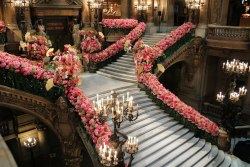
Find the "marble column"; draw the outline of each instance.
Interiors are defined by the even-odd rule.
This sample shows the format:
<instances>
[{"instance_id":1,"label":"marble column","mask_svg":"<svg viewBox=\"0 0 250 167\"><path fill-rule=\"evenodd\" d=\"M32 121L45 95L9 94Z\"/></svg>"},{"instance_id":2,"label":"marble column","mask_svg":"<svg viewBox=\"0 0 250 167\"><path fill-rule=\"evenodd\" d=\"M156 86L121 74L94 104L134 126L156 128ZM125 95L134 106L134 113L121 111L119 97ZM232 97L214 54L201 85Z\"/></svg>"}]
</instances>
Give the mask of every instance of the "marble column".
<instances>
[{"instance_id":1,"label":"marble column","mask_svg":"<svg viewBox=\"0 0 250 167\"><path fill-rule=\"evenodd\" d=\"M122 0L121 3L121 18L128 18L128 10L129 4L128 0Z\"/></svg>"},{"instance_id":2,"label":"marble column","mask_svg":"<svg viewBox=\"0 0 250 167\"><path fill-rule=\"evenodd\" d=\"M223 0L222 2L221 17L220 25L227 25L228 12L229 8L229 2L230 4L229 0Z\"/></svg>"},{"instance_id":3,"label":"marble column","mask_svg":"<svg viewBox=\"0 0 250 167\"><path fill-rule=\"evenodd\" d=\"M153 23L154 17L154 0L149 0L151 1L146 4L150 5L150 7L148 11L150 11L147 13L149 13L148 17L148 21L149 23Z\"/></svg>"},{"instance_id":4,"label":"marble column","mask_svg":"<svg viewBox=\"0 0 250 167\"><path fill-rule=\"evenodd\" d=\"M90 17L92 16L89 16L89 12L90 14L87 2L87 0L82 0L83 5L82 8L83 8L82 11L82 22L84 25L83 24L84 27L88 26L90 22ZM92 22L94 21L92 20L91 20Z\"/></svg>"},{"instance_id":5,"label":"marble column","mask_svg":"<svg viewBox=\"0 0 250 167\"><path fill-rule=\"evenodd\" d=\"M199 16L199 22L195 31L195 36L199 36L203 38L205 38L207 26L208 24L208 1L210 0L205 0L204 3L205 3L204 6L200 7Z\"/></svg>"},{"instance_id":6,"label":"marble column","mask_svg":"<svg viewBox=\"0 0 250 167\"><path fill-rule=\"evenodd\" d=\"M173 26L174 24L174 0L166 0L168 1L163 0L163 7L165 10L163 14L164 19L163 21L167 23L168 26Z\"/></svg>"}]
</instances>

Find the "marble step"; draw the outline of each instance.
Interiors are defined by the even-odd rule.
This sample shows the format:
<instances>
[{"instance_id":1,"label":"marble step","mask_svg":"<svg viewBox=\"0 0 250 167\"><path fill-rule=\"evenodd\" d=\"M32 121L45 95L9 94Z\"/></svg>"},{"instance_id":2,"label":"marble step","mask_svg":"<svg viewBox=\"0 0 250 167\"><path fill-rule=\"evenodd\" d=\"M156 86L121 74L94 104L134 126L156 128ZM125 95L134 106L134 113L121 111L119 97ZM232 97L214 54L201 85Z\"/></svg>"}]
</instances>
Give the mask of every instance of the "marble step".
<instances>
[{"instance_id":1,"label":"marble step","mask_svg":"<svg viewBox=\"0 0 250 167\"><path fill-rule=\"evenodd\" d=\"M120 59L129 61L134 62L134 57L132 56L124 56L124 55L117 60L119 60Z\"/></svg>"},{"instance_id":2,"label":"marble step","mask_svg":"<svg viewBox=\"0 0 250 167\"><path fill-rule=\"evenodd\" d=\"M108 70L104 68L102 69L99 70L99 71L109 74L122 77L125 78L132 79L136 80L137 79L136 75L132 75L116 72L118 73L111 71Z\"/></svg>"},{"instance_id":3,"label":"marble step","mask_svg":"<svg viewBox=\"0 0 250 167\"><path fill-rule=\"evenodd\" d=\"M207 166L207 164L208 164L213 160L215 159L218 154L218 150L219 151L217 146L212 146L212 148L210 152L208 152L210 153L206 155L203 159L199 160L199 162L194 165L194 167Z\"/></svg>"},{"instance_id":4,"label":"marble step","mask_svg":"<svg viewBox=\"0 0 250 167\"><path fill-rule=\"evenodd\" d=\"M136 72L134 68L121 66L122 65L110 64L107 66L105 67L110 67L121 70L126 71L134 72L135 73Z\"/></svg>"},{"instance_id":5,"label":"marble step","mask_svg":"<svg viewBox=\"0 0 250 167\"><path fill-rule=\"evenodd\" d=\"M178 157L194 146L197 142L198 144L199 138L194 137L192 138L171 152L167 152L166 154L161 157L160 157L151 165L149 166L166 166L167 163L172 161L173 160L177 157Z\"/></svg>"},{"instance_id":6,"label":"marble step","mask_svg":"<svg viewBox=\"0 0 250 167\"><path fill-rule=\"evenodd\" d=\"M132 75L136 76L136 72L134 71L130 71L122 70L115 68L111 66L108 66L104 67L104 69L115 72L120 73L131 75Z\"/></svg>"},{"instance_id":7,"label":"marble step","mask_svg":"<svg viewBox=\"0 0 250 167\"><path fill-rule=\"evenodd\" d=\"M135 65L126 64L121 62L113 62L112 64L118 65L124 67L131 69L135 69Z\"/></svg>"},{"instance_id":8,"label":"marble step","mask_svg":"<svg viewBox=\"0 0 250 167\"><path fill-rule=\"evenodd\" d=\"M184 162L180 165L178 166L183 167L192 166L196 163L200 161L200 159L201 159L205 156L210 152L212 147L211 143L206 143L204 147L198 152L187 160L187 161Z\"/></svg>"},{"instance_id":9,"label":"marble step","mask_svg":"<svg viewBox=\"0 0 250 167\"><path fill-rule=\"evenodd\" d=\"M120 62L126 64L135 66L135 62L133 61L129 61L122 59L118 59L117 62Z\"/></svg>"},{"instance_id":10,"label":"marble step","mask_svg":"<svg viewBox=\"0 0 250 167\"><path fill-rule=\"evenodd\" d=\"M192 147L193 148L186 151L186 152L181 155L177 156L179 157L175 159L170 162L169 162L166 164L164 165L169 166L178 166L183 163L187 160L192 156L195 154L204 147L205 143L206 143L204 139L200 139L198 143L197 143Z\"/></svg>"},{"instance_id":11,"label":"marble step","mask_svg":"<svg viewBox=\"0 0 250 167\"><path fill-rule=\"evenodd\" d=\"M96 73L100 75L101 75L111 78L123 81L133 83L137 83L137 79L124 78L123 76L116 75L105 73L106 72L97 71Z\"/></svg>"},{"instance_id":12,"label":"marble step","mask_svg":"<svg viewBox=\"0 0 250 167\"><path fill-rule=\"evenodd\" d=\"M220 165L223 161L225 157L225 155L223 151L219 150L218 154L215 160L214 158L214 161L210 161L212 162L206 166L210 167L215 167L220 166Z\"/></svg>"},{"instance_id":13,"label":"marble step","mask_svg":"<svg viewBox=\"0 0 250 167\"><path fill-rule=\"evenodd\" d=\"M184 128L182 132L182 130L178 131L182 134L176 133L175 133L170 137L164 138L160 141L154 142L155 144L142 151L141 150L139 154L137 154L138 158L135 158L132 164L134 167L145 166L152 166L159 158L163 158L163 156L167 153L172 151L192 138L195 135L192 133L183 131L185 130ZM144 144L145 143L140 144L143 146ZM153 142L152 140L151 143Z\"/></svg>"},{"instance_id":14,"label":"marble step","mask_svg":"<svg viewBox=\"0 0 250 167\"><path fill-rule=\"evenodd\" d=\"M227 154L225 154L225 157L223 161L220 165L222 167L229 167L231 163L231 157Z\"/></svg>"}]
</instances>

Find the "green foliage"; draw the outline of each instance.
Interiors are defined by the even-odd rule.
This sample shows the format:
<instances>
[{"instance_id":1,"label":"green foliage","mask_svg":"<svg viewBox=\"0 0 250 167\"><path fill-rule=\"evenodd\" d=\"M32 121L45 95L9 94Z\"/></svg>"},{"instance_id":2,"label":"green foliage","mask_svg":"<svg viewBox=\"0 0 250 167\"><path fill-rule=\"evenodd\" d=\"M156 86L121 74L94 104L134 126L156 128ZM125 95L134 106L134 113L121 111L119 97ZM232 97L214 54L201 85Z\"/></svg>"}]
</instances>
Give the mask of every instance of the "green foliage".
<instances>
[{"instance_id":1,"label":"green foliage","mask_svg":"<svg viewBox=\"0 0 250 167\"><path fill-rule=\"evenodd\" d=\"M163 54L154 61L152 71L153 73L156 70L157 66L157 64L164 62L166 59L172 55L180 48L185 44L193 39L193 37L191 33L189 33L183 37L173 45L169 47L169 48L165 50L164 54Z\"/></svg>"},{"instance_id":2,"label":"green foliage","mask_svg":"<svg viewBox=\"0 0 250 167\"><path fill-rule=\"evenodd\" d=\"M24 75L19 73L15 73L13 69L8 69L0 68L0 85L4 85L10 87L23 91L27 92L43 97L52 101L55 102L56 99L64 94L64 90L63 87L61 87L55 86L48 91L47 91L45 87L46 83L46 80L41 80L35 79L32 75L24 76Z\"/></svg>"}]
</instances>

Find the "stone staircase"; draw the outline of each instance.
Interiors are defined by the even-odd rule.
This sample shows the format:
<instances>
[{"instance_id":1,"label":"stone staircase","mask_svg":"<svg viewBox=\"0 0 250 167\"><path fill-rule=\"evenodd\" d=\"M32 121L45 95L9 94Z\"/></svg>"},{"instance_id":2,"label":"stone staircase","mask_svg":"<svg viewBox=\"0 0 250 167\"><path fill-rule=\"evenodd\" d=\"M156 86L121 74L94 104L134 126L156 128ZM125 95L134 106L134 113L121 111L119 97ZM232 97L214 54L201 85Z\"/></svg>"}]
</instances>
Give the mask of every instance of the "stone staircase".
<instances>
[{"instance_id":1,"label":"stone staircase","mask_svg":"<svg viewBox=\"0 0 250 167\"><path fill-rule=\"evenodd\" d=\"M140 114L137 120L133 122L126 121L121 124L120 131L130 136L136 136L139 140L139 152L136 154L132 164L133 167L144 167L148 166L155 167L167 166L171 167L178 166L186 167L193 166L199 167L204 166L217 167L215 166L228 167L239 167L250 166L243 162L236 157L225 153L217 148L217 146L212 145L204 140L194 136L194 133L180 124L162 110L142 91L135 85L114 90L119 94L120 99L128 92L134 98L135 104L139 104L139 110ZM106 96L110 95L110 91L108 91L99 93L99 98L106 98ZM91 101L96 100L96 95L89 95ZM108 124L113 131L113 124L111 120L108 120ZM129 159L129 157L126 153L126 163Z\"/></svg>"},{"instance_id":2,"label":"stone staircase","mask_svg":"<svg viewBox=\"0 0 250 167\"><path fill-rule=\"evenodd\" d=\"M178 166L186 167L193 166L199 167L204 166L217 167L215 166L228 167L228 166L235 167L241 167L250 166L249 164L245 163L235 156L227 154L220 150L215 146L203 139L198 138L194 136L194 133L180 124L162 110L147 96L145 92L140 90L137 86L137 81L134 61L132 55L124 55L114 62L96 72L99 74L114 79L135 83L135 85L114 89L118 93L120 98L123 94L126 95L126 92L130 92L129 94L134 97L135 104L139 104L140 115L136 121L132 122L124 121L119 130L124 133L130 136L136 136L139 140L139 151L135 156L132 166L135 167L143 167L147 166L156 167L167 166L171 167ZM144 35L142 39L146 42L144 43L152 46L156 42L163 38L166 34L160 33L162 34ZM106 98L107 95L110 95L110 90L98 93L100 98ZM92 101L97 99L94 94L89 96ZM113 125L111 120L108 120L108 124L113 130ZM128 162L130 156L126 155L125 159Z\"/></svg>"},{"instance_id":3,"label":"stone staircase","mask_svg":"<svg viewBox=\"0 0 250 167\"><path fill-rule=\"evenodd\" d=\"M146 35L148 34L143 35L142 39L144 43L145 44L151 46L149 47L153 47L154 44L158 42L168 34L166 33L154 33L156 34Z\"/></svg>"},{"instance_id":4,"label":"stone staircase","mask_svg":"<svg viewBox=\"0 0 250 167\"><path fill-rule=\"evenodd\" d=\"M137 83L137 78L135 70L135 66L134 59L132 55L124 55L120 57L119 57L116 62L114 62L111 64L110 64L102 69L101 69L96 73L110 78L111 78L127 82L136 83Z\"/></svg>"}]
</instances>

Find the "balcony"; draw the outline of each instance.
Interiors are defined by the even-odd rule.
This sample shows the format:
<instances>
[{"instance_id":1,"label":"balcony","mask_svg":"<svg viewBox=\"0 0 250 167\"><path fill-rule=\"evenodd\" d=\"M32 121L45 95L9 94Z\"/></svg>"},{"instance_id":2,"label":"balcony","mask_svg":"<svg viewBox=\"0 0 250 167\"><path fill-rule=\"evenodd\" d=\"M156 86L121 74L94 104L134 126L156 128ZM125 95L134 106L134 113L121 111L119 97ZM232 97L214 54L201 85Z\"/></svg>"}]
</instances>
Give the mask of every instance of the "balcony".
<instances>
[{"instance_id":1,"label":"balcony","mask_svg":"<svg viewBox=\"0 0 250 167\"><path fill-rule=\"evenodd\" d=\"M207 40L207 46L211 47L220 48L232 49L243 50L248 50L250 47L250 27L246 27L230 26L209 25L208 25L207 37L206 42Z\"/></svg>"}]
</instances>

